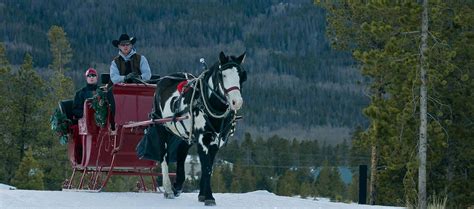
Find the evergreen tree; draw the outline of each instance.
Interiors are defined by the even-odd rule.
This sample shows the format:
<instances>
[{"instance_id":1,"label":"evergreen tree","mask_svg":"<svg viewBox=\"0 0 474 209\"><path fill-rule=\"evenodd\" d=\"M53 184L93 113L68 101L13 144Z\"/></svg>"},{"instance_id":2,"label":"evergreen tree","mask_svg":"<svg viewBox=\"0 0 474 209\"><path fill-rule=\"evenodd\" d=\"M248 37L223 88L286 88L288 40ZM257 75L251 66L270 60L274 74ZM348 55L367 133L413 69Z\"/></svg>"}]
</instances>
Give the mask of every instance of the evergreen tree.
<instances>
[{"instance_id":1,"label":"evergreen tree","mask_svg":"<svg viewBox=\"0 0 474 209\"><path fill-rule=\"evenodd\" d=\"M224 190L227 192L229 192L231 189L232 184L233 176L232 177L233 172L231 168L232 167L228 165L224 165L222 170L222 174L224 183Z\"/></svg>"},{"instance_id":2,"label":"evergreen tree","mask_svg":"<svg viewBox=\"0 0 474 209\"><path fill-rule=\"evenodd\" d=\"M34 158L32 148L30 147L23 158L19 167L15 174L15 176L12 180L13 185L19 189L27 189L40 190L44 189L43 180L44 175L38 163Z\"/></svg>"},{"instance_id":3,"label":"evergreen tree","mask_svg":"<svg viewBox=\"0 0 474 209\"><path fill-rule=\"evenodd\" d=\"M212 191L218 193L222 193L227 192L226 190L226 186L224 177L223 172L225 164L220 166L215 166L213 169L213 171L211 181Z\"/></svg>"},{"instance_id":4,"label":"evergreen tree","mask_svg":"<svg viewBox=\"0 0 474 209\"><path fill-rule=\"evenodd\" d=\"M312 184L311 182L305 182L300 185L300 189L299 193L302 198L304 198L309 197L313 195L313 191Z\"/></svg>"},{"instance_id":5,"label":"evergreen tree","mask_svg":"<svg viewBox=\"0 0 474 209\"><path fill-rule=\"evenodd\" d=\"M353 202L359 202L359 177L357 174L353 174L352 176L352 180L348 187L348 199Z\"/></svg>"},{"instance_id":6,"label":"evergreen tree","mask_svg":"<svg viewBox=\"0 0 474 209\"><path fill-rule=\"evenodd\" d=\"M325 161L324 161L318 176L316 179L316 185L317 193L319 196L326 197L333 197L333 192L331 172L331 168L329 165L327 160Z\"/></svg>"},{"instance_id":7,"label":"evergreen tree","mask_svg":"<svg viewBox=\"0 0 474 209\"><path fill-rule=\"evenodd\" d=\"M48 104L49 110L45 112L48 116L52 114L52 111L56 108L59 101L72 98L74 94L74 86L71 78L65 74L70 69L66 66L70 64L72 56L72 50L66 36L66 34L62 28L58 26L52 26L48 33L48 37L50 45L50 50L53 58L51 66L49 66L53 74L50 81L51 87ZM67 177L67 173L70 169L69 163L65 154L67 151L66 147L59 144L57 138L51 130L44 133L44 139L39 142L43 150L46 154L39 160L46 174L45 185L47 189L60 189L63 181Z\"/></svg>"},{"instance_id":8,"label":"evergreen tree","mask_svg":"<svg viewBox=\"0 0 474 209\"><path fill-rule=\"evenodd\" d=\"M307 168L300 168L296 171L296 175L295 184L299 184L297 188L296 193L297 194L301 195L302 198L305 198L312 195L312 189L313 191L312 185L312 181L313 183L314 179L309 169Z\"/></svg>"},{"instance_id":9,"label":"evergreen tree","mask_svg":"<svg viewBox=\"0 0 474 209\"><path fill-rule=\"evenodd\" d=\"M4 43L0 43L0 108L1 106L0 113L2 116L2 120L0 120L0 160L0 169L0 181L9 183L12 177L13 179L14 171L16 170L17 162L20 160L16 154L17 153L15 148L12 134L10 121L13 116L12 113L12 103L11 105L13 94L13 90L10 85L11 72L11 68L6 56L6 51Z\"/></svg>"},{"instance_id":10,"label":"evergreen tree","mask_svg":"<svg viewBox=\"0 0 474 209\"><path fill-rule=\"evenodd\" d=\"M348 198L347 197L346 186L344 182L342 180L340 172L338 167L332 167L331 170L331 186L333 191L332 198L338 202L343 201Z\"/></svg>"},{"instance_id":11,"label":"evergreen tree","mask_svg":"<svg viewBox=\"0 0 474 209\"><path fill-rule=\"evenodd\" d=\"M70 69L66 66L71 63L72 54L72 50L70 46L69 42L64 31L60 26L53 25L48 32L48 37L50 45L50 50L53 58L52 63L49 67L53 71L53 75L51 79L51 82L53 90L53 97L54 105L59 101L63 99L70 98L73 96L74 90L72 79L64 74Z\"/></svg>"},{"instance_id":12,"label":"evergreen tree","mask_svg":"<svg viewBox=\"0 0 474 209\"><path fill-rule=\"evenodd\" d=\"M243 172L242 163L239 161L234 164L234 165L232 177L232 181L231 185L230 192L234 193L238 193L242 192L241 185L242 180L243 176Z\"/></svg>"},{"instance_id":13,"label":"evergreen tree","mask_svg":"<svg viewBox=\"0 0 474 209\"><path fill-rule=\"evenodd\" d=\"M346 199L346 190L344 182L342 181L340 173L337 167L331 166L325 161L316 180L317 192L318 195L331 198L331 200L342 201Z\"/></svg>"},{"instance_id":14,"label":"evergreen tree","mask_svg":"<svg viewBox=\"0 0 474 209\"><path fill-rule=\"evenodd\" d=\"M298 193L299 189L299 183L297 180L296 172L292 171L293 170L288 169L283 175L278 178L277 186L277 190L276 190L278 195L288 196L292 196Z\"/></svg>"},{"instance_id":15,"label":"evergreen tree","mask_svg":"<svg viewBox=\"0 0 474 209\"><path fill-rule=\"evenodd\" d=\"M15 98L12 102L12 114L16 117L12 117L9 122L12 135L16 149L16 152L21 160L24 156L24 151L39 139L41 135L41 132L47 129L47 124L44 120L46 119L43 114L44 113L45 95L47 94L45 90L44 82L35 70L33 70L33 62L32 57L26 53L24 63L13 77L11 84L12 87L15 91Z\"/></svg>"},{"instance_id":16,"label":"evergreen tree","mask_svg":"<svg viewBox=\"0 0 474 209\"><path fill-rule=\"evenodd\" d=\"M55 74L63 74L70 69L65 66L70 63L72 56L72 50L69 42L66 37L66 33L64 32L63 28L59 26L53 25L48 32L48 38L50 45L50 50L53 57L53 62L49 67L55 71Z\"/></svg>"},{"instance_id":17,"label":"evergreen tree","mask_svg":"<svg viewBox=\"0 0 474 209\"><path fill-rule=\"evenodd\" d=\"M243 177L241 183L240 187L242 192L248 192L255 191L256 189L256 179L252 168L250 167L244 169Z\"/></svg>"}]
</instances>

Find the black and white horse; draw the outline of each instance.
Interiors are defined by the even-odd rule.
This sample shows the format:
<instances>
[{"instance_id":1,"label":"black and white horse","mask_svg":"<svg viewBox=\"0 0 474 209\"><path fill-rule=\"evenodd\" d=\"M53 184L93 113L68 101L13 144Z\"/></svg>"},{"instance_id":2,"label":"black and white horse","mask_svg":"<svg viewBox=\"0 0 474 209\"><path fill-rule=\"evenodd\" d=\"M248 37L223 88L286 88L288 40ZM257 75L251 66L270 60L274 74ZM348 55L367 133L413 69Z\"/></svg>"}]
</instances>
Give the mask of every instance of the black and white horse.
<instances>
[{"instance_id":1,"label":"black and white horse","mask_svg":"<svg viewBox=\"0 0 474 209\"><path fill-rule=\"evenodd\" d=\"M153 112L155 118L188 117L184 121L170 122L158 126L159 138L164 139L177 136L182 139L177 152L177 177L173 186L169 178L167 160L162 161L163 184L165 191L165 197L172 198L180 194L184 180L184 162L190 146L196 142L201 166L200 190L198 200L206 205L215 205L215 200L212 194L211 185L211 176L214 159L220 147L224 145L234 130L237 111L242 107L243 101L241 93L242 84L246 79L246 72L241 66L245 57L245 53L237 57L233 56L226 56L222 51L219 55L219 62L204 70L198 77L185 73L179 73L163 77L157 85L154 101Z\"/></svg>"}]
</instances>

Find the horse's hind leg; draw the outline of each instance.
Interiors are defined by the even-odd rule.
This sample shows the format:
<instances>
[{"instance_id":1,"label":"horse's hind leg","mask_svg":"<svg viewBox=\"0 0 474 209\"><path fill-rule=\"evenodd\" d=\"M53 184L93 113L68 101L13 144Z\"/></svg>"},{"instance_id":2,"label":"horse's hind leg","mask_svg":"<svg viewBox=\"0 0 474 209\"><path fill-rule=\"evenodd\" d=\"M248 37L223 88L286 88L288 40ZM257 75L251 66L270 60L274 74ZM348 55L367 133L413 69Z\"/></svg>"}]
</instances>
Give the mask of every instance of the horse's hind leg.
<instances>
[{"instance_id":1,"label":"horse's hind leg","mask_svg":"<svg viewBox=\"0 0 474 209\"><path fill-rule=\"evenodd\" d=\"M188 154L188 149L189 151L190 145L186 142L180 139L180 143L178 147L177 154L177 163L176 178L175 182L173 186L174 195L177 197L182 193L183 185L183 184L185 180L185 161Z\"/></svg>"}]
</instances>

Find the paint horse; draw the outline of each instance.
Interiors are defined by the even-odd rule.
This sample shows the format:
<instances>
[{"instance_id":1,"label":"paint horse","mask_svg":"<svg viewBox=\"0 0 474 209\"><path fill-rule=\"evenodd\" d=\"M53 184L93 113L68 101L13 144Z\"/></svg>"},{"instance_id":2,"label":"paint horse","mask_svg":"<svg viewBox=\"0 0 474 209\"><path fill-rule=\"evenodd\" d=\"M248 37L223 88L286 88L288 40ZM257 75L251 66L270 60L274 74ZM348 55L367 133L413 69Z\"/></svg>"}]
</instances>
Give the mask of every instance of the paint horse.
<instances>
[{"instance_id":1,"label":"paint horse","mask_svg":"<svg viewBox=\"0 0 474 209\"><path fill-rule=\"evenodd\" d=\"M168 174L167 160L162 161L163 184L165 198L173 198L181 193L184 180L184 163L189 147L193 144L197 144L198 151L201 168L200 191L197 199L207 205L216 205L215 200L212 194L211 185L211 174L215 156L219 149L226 143L229 136L233 134L237 117L237 111L242 107L243 101L241 93L242 84L246 79L246 72L241 66L245 57L245 53L237 57L233 56L226 56L222 51L219 55L219 61L209 68L205 64L201 58L201 62L206 66L204 71L197 77L187 73L178 73L164 77L158 82L154 100L152 118L187 117L187 119L158 125L158 138L166 141L171 137L179 137L181 142L177 150L177 169L175 182L172 186Z\"/></svg>"}]
</instances>

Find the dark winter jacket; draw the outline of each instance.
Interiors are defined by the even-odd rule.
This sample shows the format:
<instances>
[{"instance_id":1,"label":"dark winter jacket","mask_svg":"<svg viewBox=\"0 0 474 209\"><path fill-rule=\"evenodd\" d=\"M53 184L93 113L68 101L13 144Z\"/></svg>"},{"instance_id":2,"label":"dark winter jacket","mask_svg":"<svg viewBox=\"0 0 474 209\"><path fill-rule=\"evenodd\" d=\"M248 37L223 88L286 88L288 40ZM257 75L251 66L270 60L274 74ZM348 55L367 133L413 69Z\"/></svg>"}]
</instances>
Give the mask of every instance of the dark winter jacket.
<instances>
[{"instance_id":1,"label":"dark winter jacket","mask_svg":"<svg viewBox=\"0 0 474 209\"><path fill-rule=\"evenodd\" d=\"M95 84L87 84L86 86L76 92L73 105L73 114L76 119L82 118L83 116L83 108L85 100L93 97L97 88L97 85Z\"/></svg>"}]
</instances>

